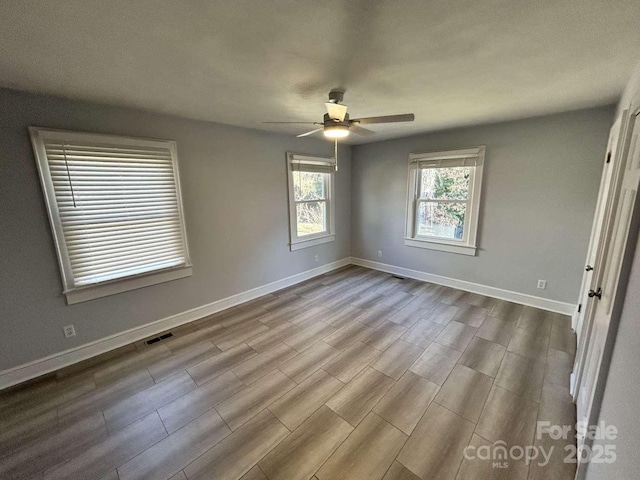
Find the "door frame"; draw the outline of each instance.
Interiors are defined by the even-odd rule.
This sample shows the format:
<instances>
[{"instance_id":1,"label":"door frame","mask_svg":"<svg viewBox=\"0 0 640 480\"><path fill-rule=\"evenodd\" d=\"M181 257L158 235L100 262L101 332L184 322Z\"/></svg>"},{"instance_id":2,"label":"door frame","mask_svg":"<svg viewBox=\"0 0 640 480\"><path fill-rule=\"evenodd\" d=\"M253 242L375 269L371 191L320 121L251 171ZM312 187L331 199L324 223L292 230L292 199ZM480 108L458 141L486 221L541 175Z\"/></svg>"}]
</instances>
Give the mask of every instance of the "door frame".
<instances>
[{"instance_id":1,"label":"door frame","mask_svg":"<svg viewBox=\"0 0 640 480\"><path fill-rule=\"evenodd\" d=\"M588 291L597 289L598 284L601 280L608 244L612 233L614 214L617 206L623 171L621 167L623 156L622 156L626 130L628 126L628 111L625 110L621 116L616 119L610 131L602 175L588 250L585 262L585 268L596 248L595 257L591 272L584 271L578 302L583 311L577 312L573 317L573 328L576 334L577 346L570 382L570 392L574 401L577 402L577 396L579 391L586 362L587 344L591 333L593 317L595 312L593 301L583 301ZM597 229L598 216L602 208L604 210L602 223L599 233ZM608 184L605 184L607 163L612 170ZM602 196L606 190L606 199Z\"/></svg>"},{"instance_id":2,"label":"door frame","mask_svg":"<svg viewBox=\"0 0 640 480\"><path fill-rule=\"evenodd\" d=\"M587 416L588 425L595 425L598 421L619 325L620 318L627 289L620 286L626 285L629 277L636 244L638 240L640 224L640 194L637 194L632 209L630 225L621 260L621 266L613 295L610 320L605 340L602 356L595 381L595 385ZM611 212L616 212L624 172L629 156L629 149L632 139L633 130L636 123L640 123L640 104L632 105L630 107L630 112L622 121L620 137L623 141L620 152L621 156L620 168L622 173L616 186L615 208ZM578 463L575 479L581 480L585 478L589 463ZM584 441L585 447L593 448L593 440L587 437ZM608 249L612 231L608 231L606 249ZM592 309L591 322L596 309ZM580 392L578 387L575 392Z\"/></svg>"}]
</instances>

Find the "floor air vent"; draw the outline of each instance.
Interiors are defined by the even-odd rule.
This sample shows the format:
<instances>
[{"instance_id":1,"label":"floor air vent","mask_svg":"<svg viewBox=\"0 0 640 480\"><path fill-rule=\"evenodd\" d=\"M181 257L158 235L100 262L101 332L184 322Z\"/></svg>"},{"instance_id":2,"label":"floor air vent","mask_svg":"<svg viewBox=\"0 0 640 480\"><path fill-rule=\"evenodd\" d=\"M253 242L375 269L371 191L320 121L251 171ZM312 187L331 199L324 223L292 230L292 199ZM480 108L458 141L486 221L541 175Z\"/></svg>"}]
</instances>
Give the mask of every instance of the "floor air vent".
<instances>
[{"instance_id":1,"label":"floor air vent","mask_svg":"<svg viewBox=\"0 0 640 480\"><path fill-rule=\"evenodd\" d=\"M170 332L149 340L145 342L147 345L151 345L160 341L164 340L173 336L173 333Z\"/></svg>"}]
</instances>

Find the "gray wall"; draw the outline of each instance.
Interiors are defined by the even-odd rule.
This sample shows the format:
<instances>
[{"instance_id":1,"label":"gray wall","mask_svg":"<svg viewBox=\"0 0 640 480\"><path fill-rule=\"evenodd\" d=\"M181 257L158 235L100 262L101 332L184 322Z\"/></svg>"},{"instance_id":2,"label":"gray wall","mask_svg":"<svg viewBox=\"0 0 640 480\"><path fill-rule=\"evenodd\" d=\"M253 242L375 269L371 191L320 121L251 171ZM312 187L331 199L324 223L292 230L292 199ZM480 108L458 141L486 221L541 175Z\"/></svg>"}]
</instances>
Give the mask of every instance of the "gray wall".
<instances>
[{"instance_id":1,"label":"gray wall","mask_svg":"<svg viewBox=\"0 0 640 480\"><path fill-rule=\"evenodd\" d=\"M632 75L628 82L617 106L616 114L616 118L622 115L623 110L628 108L632 104L636 106L640 104L640 61L636 66Z\"/></svg>"},{"instance_id":2,"label":"gray wall","mask_svg":"<svg viewBox=\"0 0 640 480\"><path fill-rule=\"evenodd\" d=\"M608 134L615 109L609 106L517 121L440 132L357 146L353 150L352 183L352 256L565 302L576 303L589 239ZM477 146L487 145L478 235L478 249L476 257L405 246L403 240L405 221L408 154ZM536 289L537 279L547 279L547 290ZM383 250L383 258L377 258L377 250Z\"/></svg>"},{"instance_id":3,"label":"gray wall","mask_svg":"<svg viewBox=\"0 0 640 480\"><path fill-rule=\"evenodd\" d=\"M340 159L342 166L336 177L336 241L294 252L288 250L288 214L285 152L289 151L330 156L333 145L320 139L304 139L130 110L0 89L0 196L0 371L171 315L347 257L350 253L350 147L343 148ZM186 223L193 266L192 277L69 306L65 302L48 220L27 129L28 125L177 140ZM75 324L77 336L68 340L63 337L62 325Z\"/></svg>"},{"instance_id":4,"label":"gray wall","mask_svg":"<svg viewBox=\"0 0 640 480\"><path fill-rule=\"evenodd\" d=\"M594 445L604 446L615 445L617 460L612 464L594 463L588 465L586 478L593 480L630 480L638 478L640 441L640 412L638 411L640 395L640 248L639 241L635 248L635 252L614 346L599 415L598 423L603 421L608 425L614 425L618 430L618 437L614 441L604 439L595 441Z\"/></svg>"}]
</instances>

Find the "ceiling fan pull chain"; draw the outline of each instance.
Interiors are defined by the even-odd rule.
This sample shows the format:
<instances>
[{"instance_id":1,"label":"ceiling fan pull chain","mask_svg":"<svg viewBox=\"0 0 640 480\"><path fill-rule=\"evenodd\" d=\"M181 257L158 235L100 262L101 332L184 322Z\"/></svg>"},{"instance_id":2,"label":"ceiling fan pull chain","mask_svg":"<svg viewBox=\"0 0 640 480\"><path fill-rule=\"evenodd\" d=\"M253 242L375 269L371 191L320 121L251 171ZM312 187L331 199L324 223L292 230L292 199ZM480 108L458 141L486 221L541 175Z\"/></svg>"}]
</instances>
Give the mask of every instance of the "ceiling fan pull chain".
<instances>
[{"instance_id":1,"label":"ceiling fan pull chain","mask_svg":"<svg viewBox=\"0 0 640 480\"><path fill-rule=\"evenodd\" d=\"M336 138L334 141L334 147L335 165L335 170L337 173L338 169L338 142Z\"/></svg>"}]
</instances>

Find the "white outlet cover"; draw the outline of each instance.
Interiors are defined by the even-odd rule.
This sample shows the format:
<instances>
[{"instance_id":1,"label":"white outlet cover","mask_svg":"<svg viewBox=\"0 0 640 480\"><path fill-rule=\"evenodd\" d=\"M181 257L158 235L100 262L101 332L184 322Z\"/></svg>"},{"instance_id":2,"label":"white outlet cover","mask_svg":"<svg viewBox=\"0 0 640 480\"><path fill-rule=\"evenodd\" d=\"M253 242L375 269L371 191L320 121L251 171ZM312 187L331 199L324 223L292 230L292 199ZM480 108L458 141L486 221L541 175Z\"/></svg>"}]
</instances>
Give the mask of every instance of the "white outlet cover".
<instances>
[{"instance_id":1,"label":"white outlet cover","mask_svg":"<svg viewBox=\"0 0 640 480\"><path fill-rule=\"evenodd\" d=\"M384 256L383 255L382 251L380 250L377 251L377 256L380 257Z\"/></svg>"},{"instance_id":2,"label":"white outlet cover","mask_svg":"<svg viewBox=\"0 0 640 480\"><path fill-rule=\"evenodd\" d=\"M76 335L75 329L73 325L70 325L63 327L64 336L67 338L72 337Z\"/></svg>"},{"instance_id":3,"label":"white outlet cover","mask_svg":"<svg viewBox=\"0 0 640 480\"><path fill-rule=\"evenodd\" d=\"M546 280L538 280L537 287L539 289L546 289Z\"/></svg>"}]
</instances>

